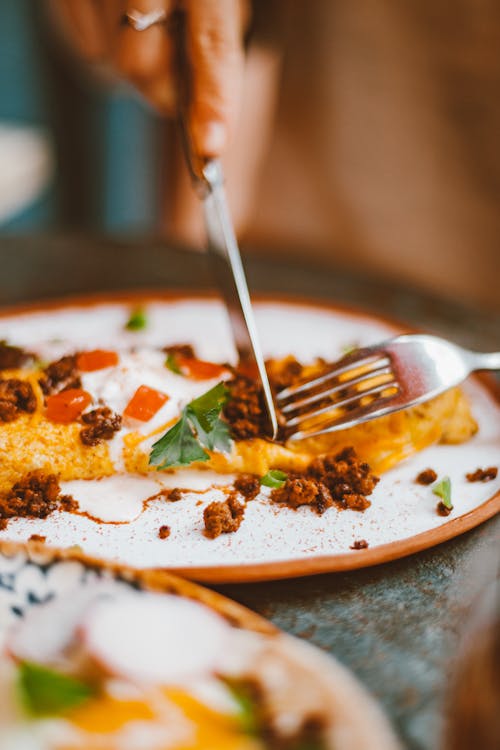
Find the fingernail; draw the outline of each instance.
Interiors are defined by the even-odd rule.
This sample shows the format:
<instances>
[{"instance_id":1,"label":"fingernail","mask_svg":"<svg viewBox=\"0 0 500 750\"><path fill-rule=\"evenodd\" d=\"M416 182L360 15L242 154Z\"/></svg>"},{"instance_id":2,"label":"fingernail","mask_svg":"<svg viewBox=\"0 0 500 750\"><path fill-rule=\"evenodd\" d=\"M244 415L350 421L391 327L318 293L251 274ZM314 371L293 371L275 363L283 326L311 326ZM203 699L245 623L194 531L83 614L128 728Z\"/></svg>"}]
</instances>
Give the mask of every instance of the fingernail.
<instances>
[{"instance_id":1,"label":"fingernail","mask_svg":"<svg viewBox=\"0 0 500 750\"><path fill-rule=\"evenodd\" d=\"M209 157L214 157L219 156L225 147L227 134L225 125L219 121L210 121L197 127L195 131L195 137L197 150L204 156Z\"/></svg>"}]
</instances>

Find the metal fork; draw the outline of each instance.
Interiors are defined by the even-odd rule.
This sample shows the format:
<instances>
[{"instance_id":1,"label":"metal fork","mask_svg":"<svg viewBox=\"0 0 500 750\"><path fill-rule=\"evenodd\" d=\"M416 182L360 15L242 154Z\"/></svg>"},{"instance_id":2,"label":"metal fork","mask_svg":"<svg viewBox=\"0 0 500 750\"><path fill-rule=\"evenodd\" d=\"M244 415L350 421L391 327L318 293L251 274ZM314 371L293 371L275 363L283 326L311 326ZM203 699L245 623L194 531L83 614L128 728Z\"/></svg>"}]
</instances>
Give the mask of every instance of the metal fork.
<instances>
[{"instance_id":1,"label":"metal fork","mask_svg":"<svg viewBox=\"0 0 500 750\"><path fill-rule=\"evenodd\" d=\"M402 410L426 401L461 383L471 373L483 370L500 370L500 353L481 353L469 351L440 338L428 335L402 335L379 344L356 350L335 363L330 371L316 378L284 389L276 394L276 403L285 420L285 432L289 440L300 440L355 426L367 421Z\"/></svg>"}]
</instances>

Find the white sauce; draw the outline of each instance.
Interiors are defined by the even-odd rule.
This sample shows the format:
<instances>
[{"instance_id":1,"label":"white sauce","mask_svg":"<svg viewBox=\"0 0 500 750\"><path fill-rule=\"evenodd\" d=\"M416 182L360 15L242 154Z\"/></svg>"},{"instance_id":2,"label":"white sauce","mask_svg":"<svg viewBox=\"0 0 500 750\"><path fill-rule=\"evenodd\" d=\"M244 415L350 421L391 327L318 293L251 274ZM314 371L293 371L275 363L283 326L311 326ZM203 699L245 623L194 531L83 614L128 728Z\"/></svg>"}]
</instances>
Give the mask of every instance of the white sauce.
<instances>
[{"instance_id":1,"label":"white sauce","mask_svg":"<svg viewBox=\"0 0 500 750\"><path fill-rule=\"evenodd\" d=\"M144 506L144 501L161 490L161 486L159 482L144 477L120 475L94 480L77 480L66 482L61 482L62 493L71 495L78 503L80 512L88 515L92 518L106 523L128 523L134 521L142 513Z\"/></svg>"},{"instance_id":2,"label":"white sauce","mask_svg":"<svg viewBox=\"0 0 500 750\"><path fill-rule=\"evenodd\" d=\"M145 476L119 474L94 480L75 480L60 483L62 494L69 494L79 503L79 512L103 523L130 523L139 517L145 507L145 501L158 494L161 490L178 488L203 493L215 487L230 485L235 480L235 475L219 475L211 471L187 469L173 473L162 473ZM160 496L155 502L169 502Z\"/></svg>"}]
</instances>

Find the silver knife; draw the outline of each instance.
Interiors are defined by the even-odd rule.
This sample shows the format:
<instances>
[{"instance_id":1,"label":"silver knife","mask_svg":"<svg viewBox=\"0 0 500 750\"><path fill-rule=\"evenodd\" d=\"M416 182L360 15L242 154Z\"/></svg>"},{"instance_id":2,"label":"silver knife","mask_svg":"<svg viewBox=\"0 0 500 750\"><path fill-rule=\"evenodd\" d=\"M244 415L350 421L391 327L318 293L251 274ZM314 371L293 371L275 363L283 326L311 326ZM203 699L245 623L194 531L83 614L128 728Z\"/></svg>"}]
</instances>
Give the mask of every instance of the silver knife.
<instances>
[{"instance_id":1,"label":"silver knife","mask_svg":"<svg viewBox=\"0 0 500 750\"><path fill-rule=\"evenodd\" d=\"M261 349L246 279L226 197L222 165L218 159L202 160L194 153L187 123L190 98L190 69L185 50L185 17L183 11L177 10L172 18L171 30L174 44L179 92L179 121L182 143L188 168L195 188L203 201L207 239L207 247L215 278L224 299L232 330L235 345L240 362L255 367L261 382L269 425L269 435L275 440L278 430L276 411Z\"/></svg>"},{"instance_id":2,"label":"silver knife","mask_svg":"<svg viewBox=\"0 0 500 750\"><path fill-rule=\"evenodd\" d=\"M225 193L223 170L219 160L214 159L206 162L202 169L202 175L206 185L203 198L208 250L216 280L225 302L231 325L235 345L241 362L255 364L261 382L269 420L270 432L273 439L277 436L278 427L275 407L262 353L246 279Z\"/></svg>"}]
</instances>

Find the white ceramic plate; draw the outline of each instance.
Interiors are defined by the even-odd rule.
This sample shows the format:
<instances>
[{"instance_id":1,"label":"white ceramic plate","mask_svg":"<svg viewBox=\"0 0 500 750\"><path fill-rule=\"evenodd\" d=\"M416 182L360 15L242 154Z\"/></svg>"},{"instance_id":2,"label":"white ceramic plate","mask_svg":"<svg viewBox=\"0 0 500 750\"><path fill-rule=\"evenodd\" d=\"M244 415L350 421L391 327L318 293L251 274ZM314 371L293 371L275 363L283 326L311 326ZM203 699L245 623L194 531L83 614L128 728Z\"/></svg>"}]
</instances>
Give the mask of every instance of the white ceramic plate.
<instances>
[{"instance_id":1,"label":"white ceramic plate","mask_svg":"<svg viewBox=\"0 0 500 750\"><path fill-rule=\"evenodd\" d=\"M500 456L500 410L494 394L478 380L471 380L465 385L480 431L471 441L459 446L437 446L427 449L384 475L371 497L373 505L363 513L340 511L333 507L320 517L304 507L296 511L271 505L264 497L248 503L245 518L238 532L209 540L203 536L203 507L215 498L212 492L201 495L186 495L180 503L154 502L133 523L99 524L87 518L60 512L44 520L14 519L0 535L1 539L25 541L33 534L45 535L47 545L66 548L76 544L90 557L116 560L136 568L167 568L201 580L221 582L259 580L362 567L407 555L458 535L494 515L500 508L499 479L486 483L467 483L464 474L477 468L498 465ZM53 357L80 347L98 348L192 342L201 358L222 361L233 358L227 321L220 302L203 298L148 297L148 329L134 333L123 331L133 297L109 302L72 301L61 316L61 306L6 314L0 320L0 338L27 347L34 346ZM316 304L260 301L255 307L265 355L277 357L291 353L306 361L320 355L335 360L347 344L366 345L393 335L397 328L372 317ZM454 512L445 519L436 513L436 498L428 488L415 484L416 474L429 466L452 479ZM164 541L158 538L158 528L165 524L171 527L171 536ZM352 551L353 541L367 539L369 548Z\"/></svg>"}]
</instances>

